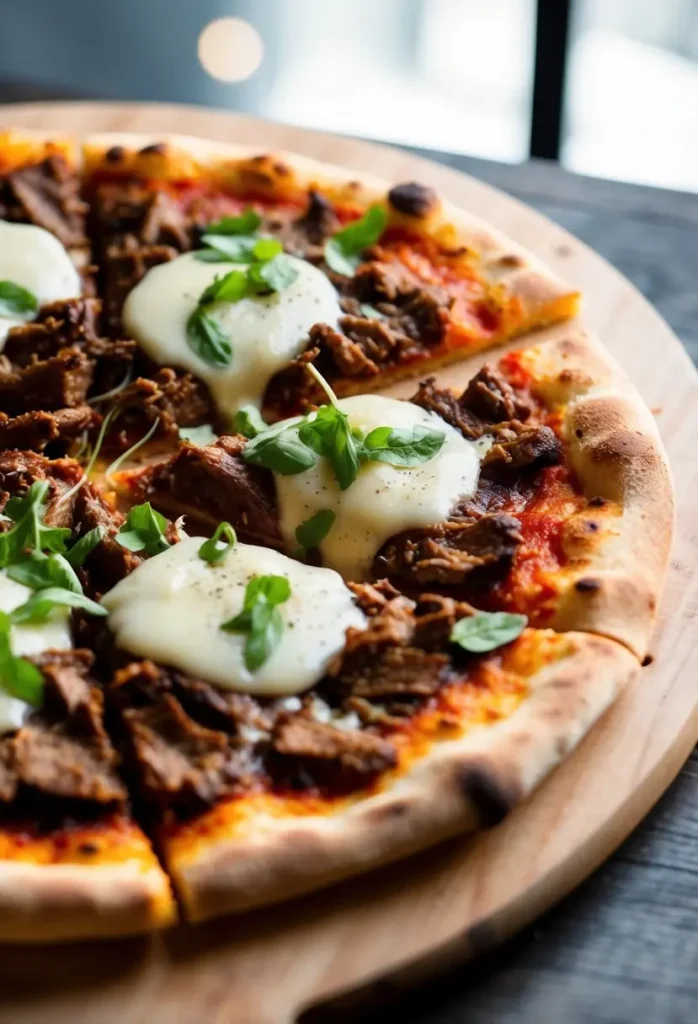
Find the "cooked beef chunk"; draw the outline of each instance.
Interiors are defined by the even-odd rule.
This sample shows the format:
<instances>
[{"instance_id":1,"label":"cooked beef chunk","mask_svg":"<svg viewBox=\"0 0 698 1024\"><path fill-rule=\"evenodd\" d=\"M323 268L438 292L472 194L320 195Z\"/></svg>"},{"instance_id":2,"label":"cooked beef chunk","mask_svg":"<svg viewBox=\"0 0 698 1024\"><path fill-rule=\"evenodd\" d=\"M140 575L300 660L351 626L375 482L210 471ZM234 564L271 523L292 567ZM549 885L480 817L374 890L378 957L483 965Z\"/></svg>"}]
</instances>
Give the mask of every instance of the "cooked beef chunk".
<instances>
[{"instance_id":1,"label":"cooked beef chunk","mask_svg":"<svg viewBox=\"0 0 698 1024\"><path fill-rule=\"evenodd\" d=\"M121 317L123 305L127 295L142 279L149 270L176 257L178 253L177 249L168 245L140 245L129 238L124 244L109 246L104 261L104 305L105 327L110 337L119 337L123 332Z\"/></svg>"},{"instance_id":2,"label":"cooked beef chunk","mask_svg":"<svg viewBox=\"0 0 698 1024\"><path fill-rule=\"evenodd\" d=\"M529 402L515 391L503 375L491 366L485 366L472 378L460 399L461 404L487 423L497 423L514 420L526 420L530 415L532 410Z\"/></svg>"},{"instance_id":3,"label":"cooked beef chunk","mask_svg":"<svg viewBox=\"0 0 698 1024\"><path fill-rule=\"evenodd\" d=\"M538 469L559 463L562 456L562 446L552 430L546 426L539 426L524 430L513 439L495 444L486 454L483 463L483 474L493 475L508 471L529 470Z\"/></svg>"},{"instance_id":4,"label":"cooked beef chunk","mask_svg":"<svg viewBox=\"0 0 698 1024\"><path fill-rule=\"evenodd\" d=\"M282 547L275 505L273 478L269 471L246 464L241 454L247 439L240 436L224 436L213 444L203 447L183 442L177 455L154 469L149 476L144 476L144 495L159 509L174 520L183 514L209 530L225 519L231 523L242 540L274 547Z\"/></svg>"},{"instance_id":5,"label":"cooked beef chunk","mask_svg":"<svg viewBox=\"0 0 698 1024\"><path fill-rule=\"evenodd\" d=\"M308 205L306 211L300 218L278 226L278 233L287 251L318 262L322 257L322 247L326 239L338 229L339 224L331 203L320 193L311 189L308 194Z\"/></svg>"},{"instance_id":6,"label":"cooked beef chunk","mask_svg":"<svg viewBox=\"0 0 698 1024\"><path fill-rule=\"evenodd\" d=\"M272 740L274 749L283 759L288 758L292 764L280 766L282 771L286 770L292 775L300 770L307 772L318 782L341 787L348 785L355 786L369 781L372 776L397 764L397 752L391 743L371 733L341 729L300 716L294 716L286 720L280 720L275 729Z\"/></svg>"},{"instance_id":7,"label":"cooked beef chunk","mask_svg":"<svg viewBox=\"0 0 698 1024\"><path fill-rule=\"evenodd\" d=\"M441 653L431 653L415 647L388 646L367 660L359 660L355 666L342 671L337 678L339 685L353 696L374 700L384 700L408 696L423 697L435 693L444 681L444 676L449 664L448 656Z\"/></svg>"},{"instance_id":8,"label":"cooked beef chunk","mask_svg":"<svg viewBox=\"0 0 698 1024\"><path fill-rule=\"evenodd\" d=\"M86 483L76 494L74 504L74 537L78 539L95 527L102 527L104 535L101 541L89 554L83 567L87 576L86 588L92 597L97 597L105 593L140 564L142 560L139 555L123 547L114 539L124 521L123 514L111 508L101 496L91 485Z\"/></svg>"},{"instance_id":9,"label":"cooked beef chunk","mask_svg":"<svg viewBox=\"0 0 698 1024\"><path fill-rule=\"evenodd\" d=\"M79 197L79 180L60 155L51 155L40 163L15 170L0 183L0 217L14 221L28 222L44 228L56 236L67 249L86 248L85 225L86 206Z\"/></svg>"},{"instance_id":10,"label":"cooked beef chunk","mask_svg":"<svg viewBox=\"0 0 698 1024\"><path fill-rule=\"evenodd\" d=\"M60 350L57 355L17 370L4 369L0 362L0 407L8 414L15 415L37 409L49 411L86 404L85 400L93 379L94 362L78 349L65 348Z\"/></svg>"},{"instance_id":11,"label":"cooked beef chunk","mask_svg":"<svg viewBox=\"0 0 698 1024\"><path fill-rule=\"evenodd\" d=\"M5 812L11 816L20 815L22 800L36 790L43 795L37 806L43 810L51 798L69 801L72 808L79 801L117 806L126 799L126 791L117 772L118 758L104 729L102 692L88 676L93 659L91 652L78 650L69 652L49 651L33 660L44 676L45 696L42 710L33 714L27 724L2 742L2 771L0 781L0 800L17 801Z\"/></svg>"},{"instance_id":12,"label":"cooked beef chunk","mask_svg":"<svg viewBox=\"0 0 698 1024\"><path fill-rule=\"evenodd\" d=\"M191 233L185 217L179 206L165 190L146 187L135 181L103 182L98 185L92 198L93 229L104 251L111 244L130 238L144 246L170 246L179 251L187 250L191 244Z\"/></svg>"},{"instance_id":13,"label":"cooked beef chunk","mask_svg":"<svg viewBox=\"0 0 698 1024\"><path fill-rule=\"evenodd\" d=\"M112 398L110 405L121 409L120 425L132 426L134 419L144 433L155 420L159 420L158 434L176 436L180 426L192 426L215 419L215 413L208 390L204 384L187 372L166 367L155 371L152 378L139 377ZM127 436L134 432L129 430Z\"/></svg>"},{"instance_id":14,"label":"cooked beef chunk","mask_svg":"<svg viewBox=\"0 0 698 1024\"><path fill-rule=\"evenodd\" d=\"M48 504L45 520L48 525L63 527L72 527L74 500L62 501L63 495L80 480L83 474L82 468L76 461L69 459L50 460L40 455L25 451L0 451L0 509L10 497L24 495L35 480L49 480Z\"/></svg>"},{"instance_id":15,"label":"cooked beef chunk","mask_svg":"<svg viewBox=\"0 0 698 1024\"><path fill-rule=\"evenodd\" d=\"M468 603L438 594L425 593L420 595L415 612L416 627L414 641L415 645L423 650L443 650L448 643L453 625L462 618L474 614L474 609Z\"/></svg>"},{"instance_id":16,"label":"cooked beef chunk","mask_svg":"<svg viewBox=\"0 0 698 1024\"><path fill-rule=\"evenodd\" d=\"M89 406L85 405L51 412L35 411L25 413L12 418L0 411L0 449L28 449L41 452L48 445L57 442L67 442L75 438L84 430L94 425L96 417L95 411Z\"/></svg>"},{"instance_id":17,"label":"cooked beef chunk","mask_svg":"<svg viewBox=\"0 0 698 1024\"><path fill-rule=\"evenodd\" d=\"M449 522L433 527L400 535L387 543L374 561L375 573L404 579L421 584L434 583L445 585L463 584L474 570L478 570L478 578L481 582L486 571L488 580L501 576L509 567L517 546L521 542L520 523L509 515L498 513L487 515L472 523Z\"/></svg>"},{"instance_id":18,"label":"cooked beef chunk","mask_svg":"<svg viewBox=\"0 0 698 1024\"><path fill-rule=\"evenodd\" d=\"M367 354L365 346L326 324L318 324L311 327L309 334L309 345L318 351L318 364L321 372L325 372L331 377L339 372L342 376L353 377L366 377L375 376L379 371L377 364ZM320 392L316 392L320 402ZM307 359L302 365L306 365Z\"/></svg>"},{"instance_id":19,"label":"cooked beef chunk","mask_svg":"<svg viewBox=\"0 0 698 1024\"><path fill-rule=\"evenodd\" d=\"M24 367L38 360L43 360L57 354L61 348L74 347L82 349L89 356L102 356L105 342L99 337L99 320L101 313L101 303L96 299L76 298L51 302L42 306L36 320L11 329L6 340L4 353L14 366Z\"/></svg>"},{"instance_id":20,"label":"cooked beef chunk","mask_svg":"<svg viewBox=\"0 0 698 1024\"><path fill-rule=\"evenodd\" d=\"M438 198L434 190L417 182L408 182L393 186L388 193L388 201L392 207L402 213L421 218L425 217L438 203Z\"/></svg>"},{"instance_id":21,"label":"cooked beef chunk","mask_svg":"<svg viewBox=\"0 0 698 1024\"><path fill-rule=\"evenodd\" d=\"M469 439L474 440L482 436L487 429L487 425L478 417L462 404L461 400L451 390L436 388L435 377L431 377L420 384L419 389L410 401L427 410L435 413Z\"/></svg>"}]
</instances>

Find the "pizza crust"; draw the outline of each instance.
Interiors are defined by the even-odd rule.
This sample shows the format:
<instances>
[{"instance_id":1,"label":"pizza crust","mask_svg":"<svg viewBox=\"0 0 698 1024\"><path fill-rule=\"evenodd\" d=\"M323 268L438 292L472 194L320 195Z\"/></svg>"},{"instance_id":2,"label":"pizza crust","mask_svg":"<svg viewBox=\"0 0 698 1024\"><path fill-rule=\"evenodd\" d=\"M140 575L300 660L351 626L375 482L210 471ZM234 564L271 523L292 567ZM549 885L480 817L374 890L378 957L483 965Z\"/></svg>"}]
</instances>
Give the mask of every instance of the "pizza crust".
<instances>
[{"instance_id":1,"label":"pizza crust","mask_svg":"<svg viewBox=\"0 0 698 1024\"><path fill-rule=\"evenodd\" d=\"M668 460L654 419L627 376L598 340L580 330L550 343L524 350L523 361L536 380L536 391L553 407L561 404L565 409L563 431L569 447L569 460L587 499L604 499L608 506L597 502L567 524L562 545L572 565L561 577L558 610L548 625L557 630L582 630L607 636L622 642L642 660L647 653L670 556L674 525L674 496Z\"/></svg>"},{"instance_id":2,"label":"pizza crust","mask_svg":"<svg viewBox=\"0 0 698 1024\"><path fill-rule=\"evenodd\" d=\"M226 143L181 135L150 136L134 133L107 133L88 137L82 149L86 174L101 170L169 181L207 179L220 186L289 197L304 201L309 189L319 189L332 200L364 208L375 202L386 206L390 222L432 237L447 249L465 249L463 259L469 262L476 253L479 273L505 298L516 302L523 318L515 329L490 338L491 346L503 339L574 317L579 310L580 295L533 255L484 221L447 201L439 199L425 217L402 214L387 203L387 194L391 184L380 178L284 151L267 154L252 146ZM463 357L462 348L410 369L377 378L376 387ZM488 343L468 345L468 355ZM371 389L370 380L364 382L363 391Z\"/></svg>"},{"instance_id":3,"label":"pizza crust","mask_svg":"<svg viewBox=\"0 0 698 1024\"><path fill-rule=\"evenodd\" d=\"M540 782L571 751L639 669L636 659L622 646L604 638L575 633L556 636L545 631L538 634L543 642L552 636L560 651L560 658L528 680L530 694L511 716L489 726L475 727L459 740L442 741L376 794L349 804L335 813L302 817L283 817L265 814L250 818L243 831L201 819L199 841L170 835L162 842L165 861L187 918L195 921L290 898L409 855L450 836L497 824L510 810L526 798Z\"/></svg>"},{"instance_id":4,"label":"pizza crust","mask_svg":"<svg viewBox=\"0 0 698 1024\"><path fill-rule=\"evenodd\" d=\"M154 859L149 864L136 857L119 862L89 866L82 863L36 863L20 861L0 861L0 942L27 943L68 941L91 937L107 937L133 934L166 927L175 923L177 914L167 877Z\"/></svg>"}]
</instances>

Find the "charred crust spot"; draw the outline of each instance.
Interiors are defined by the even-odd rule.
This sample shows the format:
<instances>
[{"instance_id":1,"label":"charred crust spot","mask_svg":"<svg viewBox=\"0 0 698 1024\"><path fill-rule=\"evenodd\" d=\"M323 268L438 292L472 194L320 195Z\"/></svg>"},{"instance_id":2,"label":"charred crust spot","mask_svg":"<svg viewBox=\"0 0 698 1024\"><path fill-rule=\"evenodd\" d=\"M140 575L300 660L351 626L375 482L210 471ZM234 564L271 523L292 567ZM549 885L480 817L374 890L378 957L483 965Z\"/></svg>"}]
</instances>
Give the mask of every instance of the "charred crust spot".
<instances>
[{"instance_id":1,"label":"charred crust spot","mask_svg":"<svg viewBox=\"0 0 698 1024\"><path fill-rule=\"evenodd\" d=\"M164 155L167 150L167 146L165 142L160 142L147 145L140 150L140 155L144 156L155 155Z\"/></svg>"},{"instance_id":2,"label":"charred crust spot","mask_svg":"<svg viewBox=\"0 0 698 1024\"><path fill-rule=\"evenodd\" d=\"M459 770L458 783L465 798L474 804L480 816L483 826L490 827L499 824L516 805L518 794L512 786L502 782L491 768L482 764L469 764Z\"/></svg>"},{"instance_id":3,"label":"charred crust spot","mask_svg":"<svg viewBox=\"0 0 698 1024\"><path fill-rule=\"evenodd\" d=\"M282 162L278 161L273 164L273 169L276 174L280 177L285 177L291 174L290 168Z\"/></svg>"},{"instance_id":4,"label":"charred crust spot","mask_svg":"<svg viewBox=\"0 0 698 1024\"><path fill-rule=\"evenodd\" d=\"M374 808L372 817L375 819L382 820L392 818L399 818L404 816L408 812L409 806L406 801L396 801L392 803Z\"/></svg>"},{"instance_id":5,"label":"charred crust spot","mask_svg":"<svg viewBox=\"0 0 698 1024\"><path fill-rule=\"evenodd\" d=\"M84 855L93 855L99 852L99 846L93 842L87 841L79 844L79 852Z\"/></svg>"},{"instance_id":6,"label":"charred crust spot","mask_svg":"<svg viewBox=\"0 0 698 1024\"><path fill-rule=\"evenodd\" d=\"M588 503L588 507L599 508L605 507L607 503L607 499L600 496L589 499Z\"/></svg>"},{"instance_id":7,"label":"charred crust spot","mask_svg":"<svg viewBox=\"0 0 698 1024\"><path fill-rule=\"evenodd\" d=\"M653 655L647 654L643 659L641 663L642 668L647 667L653 663L654 659Z\"/></svg>"},{"instance_id":8,"label":"charred crust spot","mask_svg":"<svg viewBox=\"0 0 698 1024\"><path fill-rule=\"evenodd\" d=\"M510 254L506 254L500 257L497 262L500 267L514 269L525 267L525 260L521 255L514 253Z\"/></svg>"},{"instance_id":9,"label":"charred crust spot","mask_svg":"<svg viewBox=\"0 0 698 1024\"><path fill-rule=\"evenodd\" d=\"M584 437L583 431L579 428L578 427L575 431L575 436L580 439Z\"/></svg>"},{"instance_id":10,"label":"charred crust spot","mask_svg":"<svg viewBox=\"0 0 698 1024\"><path fill-rule=\"evenodd\" d=\"M601 589L601 584L599 580L593 578L585 577L576 581L574 586L577 591L581 593L594 593Z\"/></svg>"},{"instance_id":11,"label":"charred crust spot","mask_svg":"<svg viewBox=\"0 0 698 1024\"><path fill-rule=\"evenodd\" d=\"M108 148L105 154L105 161L109 163L118 163L124 158L125 152L124 147L117 145Z\"/></svg>"},{"instance_id":12,"label":"charred crust spot","mask_svg":"<svg viewBox=\"0 0 698 1024\"><path fill-rule=\"evenodd\" d=\"M417 217L424 217L438 204L438 197L434 190L417 182L409 182L396 185L388 191L388 201L394 209L404 214Z\"/></svg>"},{"instance_id":13,"label":"charred crust spot","mask_svg":"<svg viewBox=\"0 0 698 1024\"><path fill-rule=\"evenodd\" d=\"M597 532L600 528L598 523L594 521L590 520L586 524L586 528L593 533Z\"/></svg>"}]
</instances>

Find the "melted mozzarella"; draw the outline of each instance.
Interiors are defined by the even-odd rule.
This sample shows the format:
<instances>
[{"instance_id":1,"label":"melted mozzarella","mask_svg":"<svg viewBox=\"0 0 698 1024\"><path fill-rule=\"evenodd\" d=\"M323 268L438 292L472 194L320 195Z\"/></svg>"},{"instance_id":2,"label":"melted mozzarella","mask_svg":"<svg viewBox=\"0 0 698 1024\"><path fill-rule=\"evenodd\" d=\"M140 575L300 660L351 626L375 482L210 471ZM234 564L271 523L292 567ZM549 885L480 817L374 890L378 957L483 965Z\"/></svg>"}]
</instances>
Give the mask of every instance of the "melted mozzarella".
<instances>
[{"instance_id":1,"label":"melted mozzarella","mask_svg":"<svg viewBox=\"0 0 698 1024\"><path fill-rule=\"evenodd\" d=\"M45 623L34 625L17 625L12 627L10 638L11 651L18 656L30 656L39 654L50 649L68 649L72 647L72 640L70 630L70 615L68 609L56 608ZM0 734L23 726L32 709L28 704L0 690ZM27 601L34 591L27 587L8 578L4 570L0 570L0 610L8 613Z\"/></svg>"},{"instance_id":2,"label":"melted mozzarella","mask_svg":"<svg viewBox=\"0 0 698 1024\"><path fill-rule=\"evenodd\" d=\"M275 475L282 534L290 550L296 546L295 533L298 526L321 509L333 509L337 517L320 547L324 564L352 581L369 576L373 559L387 539L403 531L435 524L447 519L459 499L473 495L477 485L481 454L476 446L436 415L408 402L375 395L365 395L346 399L339 404L349 416L350 423L366 433L379 426L407 428L421 426L444 432L447 437L438 455L429 461L413 467L402 468L379 462L367 462L362 466L354 483L345 491L340 490L327 460L320 458L311 470L291 476Z\"/></svg>"},{"instance_id":3,"label":"melted mozzarella","mask_svg":"<svg viewBox=\"0 0 698 1024\"><path fill-rule=\"evenodd\" d=\"M188 538L142 564L104 596L103 603L109 611L108 623L120 648L162 662L227 689L256 694L294 695L307 689L321 679L331 659L343 648L347 627L363 628L366 620L341 578L331 570L304 565L273 550L237 543L220 564L211 565L197 556L203 537ZM254 575L280 575L290 580L291 598L278 606L284 625L281 643L260 668L252 674L244 665L245 634L227 633L219 627L242 610L246 585Z\"/></svg>"},{"instance_id":4,"label":"melted mozzarella","mask_svg":"<svg viewBox=\"0 0 698 1024\"><path fill-rule=\"evenodd\" d=\"M56 300L80 296L81 288L79 275L66 250L57 238L42 228L30 225L12 223L0 220L0 281L7 280L26 288L37 298L39 305ZM0 351L4 345L7 334L11 328L26 321L0 316Z\"/></svg>"},{"instance_id":5,"label":"melted mozzarella","mask_svg":"<svg viewBox=\"0 0 698 1024\"><path fill-rule=\"evenodd\" d=\"M212 264L199 261L191 252L150 270L128 296L123 311L124 325L155 362L164 365L176 365L189 370L206 382L221 413L229 416L246 404L260 406L269 379L302 349L312 325L323 322L335 325L341 313L336 291L323 273L307 262L288 256L298 273L296 280L287 288L267 296L246 298L234 303L221 301L211 306L211 314L232 343L232 360L227 367L212 367L189 347L185 326L204 289L230 269L246 269L242 264Z\"/></svg>"}]
</instances>

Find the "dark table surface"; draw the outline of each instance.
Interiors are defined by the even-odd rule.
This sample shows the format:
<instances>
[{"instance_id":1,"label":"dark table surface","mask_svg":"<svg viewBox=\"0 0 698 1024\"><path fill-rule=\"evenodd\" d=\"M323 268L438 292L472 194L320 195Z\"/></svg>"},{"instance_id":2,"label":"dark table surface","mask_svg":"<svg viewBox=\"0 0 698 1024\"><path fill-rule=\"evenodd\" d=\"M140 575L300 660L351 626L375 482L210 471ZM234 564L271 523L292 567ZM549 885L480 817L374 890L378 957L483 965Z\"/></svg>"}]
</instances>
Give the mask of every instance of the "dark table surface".
<instances>
[{"instance_id":1,"label":"dark table surface","mask_svg":"<svg viewBox=\"0 0 698 1024\"><path fill-rule=\"evenodd\" d=\"M557 907L492 955L406 990L388 981L304 1015L302 1024L384 1024L392 1020L407 1024L685 1024L698 1023L698 752L694 752L673 785L643 823L606 864ZM476 176L526 202L572 232L618 267L660 311L698 363L698 196L585 178L541 162L510 166L445 154L417 151ZM0 102L62 98L49 91L0 84Z\"/></svg>"},{"instance_id":2,"label":"dark table surface","mask_svg":"<svg viewBox=\"0 0 698 1024\"><path fill-rule=\"evenodd\" d=\"M698 754L696 750L675 782L644 822L607 863L556 908L491 956L405 991L388 982L306 1015L302 1024L372 1024L397 1019L403 1024L630 1024L693 1024L698 1021ZM513 194L568 229L618 267L661 312L698 363L698 196L585 178L544 163L508 166L441 154L425 153Z\"/></svg>"}]
</instances>

